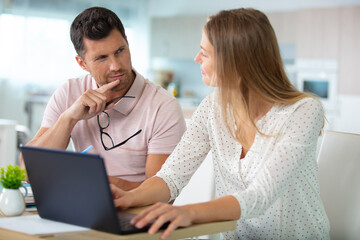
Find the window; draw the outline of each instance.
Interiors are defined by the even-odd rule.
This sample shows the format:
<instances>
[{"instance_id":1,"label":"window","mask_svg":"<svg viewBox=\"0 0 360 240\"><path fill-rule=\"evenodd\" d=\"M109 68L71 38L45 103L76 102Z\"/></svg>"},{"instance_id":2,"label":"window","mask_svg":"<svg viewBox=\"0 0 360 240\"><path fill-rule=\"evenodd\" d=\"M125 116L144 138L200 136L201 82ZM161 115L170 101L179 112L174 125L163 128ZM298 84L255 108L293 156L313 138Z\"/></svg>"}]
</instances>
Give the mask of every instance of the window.
<instances>
[{"instance_id":1,"label":"window","mask_svg":"<svg viewBox=\"0 0 360 240\"><path fill-rule=\"evenodd\" d=\"M1 54L0 63L0 78L6 78L11 80L12 84L32 84L39 85L56 86L65 79L79 75L83 73L74 59L75 53L69 35L70 22L63 19L54 19L38 17L30 17L6 14L0 15L0 50Z\"/></svg>"},{"instance_id":2,"label":"window","mask_svg":"<svg viewBox=\"0 0 360 240\"><path fill-rule=\"evenodd\" d=\"M53 90L67 79L77 77L85 74L85 71L80 68L75 59L76 53L70 39L70 27L72 20L17 15L5 14L0 14L0 75L0 79L7 79L11 81L11 84L18 85L24 85L43 88L48 87ZM132 29L125 29L130 43L134 34ZM133 60L137 61L132 54Z\"/></svg>"}]
</instances>

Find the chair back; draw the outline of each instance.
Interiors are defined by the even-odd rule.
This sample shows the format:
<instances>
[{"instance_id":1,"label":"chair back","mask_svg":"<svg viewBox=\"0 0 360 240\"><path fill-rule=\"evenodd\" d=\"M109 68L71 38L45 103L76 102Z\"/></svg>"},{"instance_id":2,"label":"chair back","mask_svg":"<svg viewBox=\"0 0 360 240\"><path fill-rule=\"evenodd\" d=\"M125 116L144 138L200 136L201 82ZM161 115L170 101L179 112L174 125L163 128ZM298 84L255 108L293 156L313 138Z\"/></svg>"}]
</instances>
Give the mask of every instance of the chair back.
<instances>
[{"instance_id":1,"label":"chair back","mask_svg":"<svg viewBox=\"0 0 360 240\"><path fill-rule=\"evenodd\" d=\"M330 224L330 239L360 239L360 134L354 134L330 131L326 131L324 135L318 157L319 170L320 192Z\"/></svg>"}]
</instances>

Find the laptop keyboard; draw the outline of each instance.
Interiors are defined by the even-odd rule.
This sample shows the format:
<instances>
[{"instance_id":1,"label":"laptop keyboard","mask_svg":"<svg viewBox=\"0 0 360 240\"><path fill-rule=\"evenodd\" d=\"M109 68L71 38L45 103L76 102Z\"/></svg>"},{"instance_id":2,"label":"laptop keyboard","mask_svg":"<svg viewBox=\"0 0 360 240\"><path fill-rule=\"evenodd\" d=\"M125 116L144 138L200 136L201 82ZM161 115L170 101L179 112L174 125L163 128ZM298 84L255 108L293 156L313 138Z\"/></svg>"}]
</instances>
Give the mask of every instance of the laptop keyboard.
<instances>
[{"instance_id":1,"label":"laptop keyboard","mask_svg":"<svg viewBox=\"0 0 360 240\"><path fill-rule=\"evenodd\" d=\"M118 212L118 217L121 231L124 234L136 233L145 232L150 228L152 223L150 223L144 227L140 229L135 227L135 226L130 223L131 219L137 215L127 212ZM159 229L166 229L169 224L169 222L167 223L166 223Z\"/></svg>"},{"instance_id":2,"label":"laptop keyboard","mask_svg":"<svg viewBox=\"0 0 360 240\"><path fill-rule=\"evenodd\" d=\"M150 228L151 224L149 224L143 228L140 229L136 227L130 223L131 219L137 215L127 212L118 212L118 217L121 231L125 234L141 232L145 232Z\"/></svg>"},{"instance_id":3,"label":"laptop keyboard","mask_svg":"<svg viewBox=\"0 0 360 240\"><path fill-rule=\"evenodd\" d=\"M119 219L119 223L121 227L121 231L124 233L130 233L143 232L147 230L145 229L139 229L134 226L135 225L130 224L130 219Z\"/></svg>"}]
</instances>

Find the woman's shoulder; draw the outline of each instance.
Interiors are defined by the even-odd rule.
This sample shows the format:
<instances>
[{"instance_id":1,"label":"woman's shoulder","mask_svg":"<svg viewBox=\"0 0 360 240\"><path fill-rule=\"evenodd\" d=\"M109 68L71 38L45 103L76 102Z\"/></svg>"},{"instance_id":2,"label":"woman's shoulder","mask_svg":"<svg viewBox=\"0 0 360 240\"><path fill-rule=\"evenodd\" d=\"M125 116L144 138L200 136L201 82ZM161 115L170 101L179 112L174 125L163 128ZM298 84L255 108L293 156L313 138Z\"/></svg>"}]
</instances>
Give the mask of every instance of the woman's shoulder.
<instances>
[{"instance_id":1,"label":"woman's shoulder","mask_svg":"<svg viewBox=\"0 0 360 240\"><path fill-rule=\"evenodd\" d=\"M214 92L212 92L202 99L198 107L202 107L200 108L206 107L206 108L213 105L216 101L215 100Z\"/></svg>"},{"instance_id":2,"label":"woman's shoulder","mask_svg":"<svg viewBox=\"0 0 360 240\"><path fill-rule=\"evenodd\" d=\"M278 104L277 106L279 114L280 113L284 113L284 114L288 113L292 113L298 110L323 110L323 107L321 102L318 98L314 97L305 97L293 103L289 104Z\"/></svg>"},{"instance_id":3,"label":"woman's shoulder","mask_svg":"<svg viewBox=\"0 0 360 240\"><path fill-rule=\"evenodd\" d=\"M213 115L214 109L214 101L215 101L213 92L210 94L203 98L199 105L197 106L195 111L192 116L192 120L197 121L202 121L206 119L208 120L210 115Z\"/></svg>"}]
</instances>

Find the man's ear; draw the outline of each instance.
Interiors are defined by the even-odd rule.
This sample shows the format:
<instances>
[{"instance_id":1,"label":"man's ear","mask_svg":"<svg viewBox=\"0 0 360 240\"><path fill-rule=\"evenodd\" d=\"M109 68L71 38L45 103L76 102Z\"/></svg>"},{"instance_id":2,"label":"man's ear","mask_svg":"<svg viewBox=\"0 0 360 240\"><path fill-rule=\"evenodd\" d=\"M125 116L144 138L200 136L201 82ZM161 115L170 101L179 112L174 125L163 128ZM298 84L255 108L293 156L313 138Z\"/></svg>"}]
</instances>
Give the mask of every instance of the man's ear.
<instances>
[{"instance_id":1,"label":"man's ear","mask_svg":"<svg viewBox=\"0 0 360 240\"><path fill-rule=\"evenodd\" d=\"M78 55L75 56L77 62L82 69L86 71L88 71L85 63L83 59Z\"/></svg>"}]
</instances>

